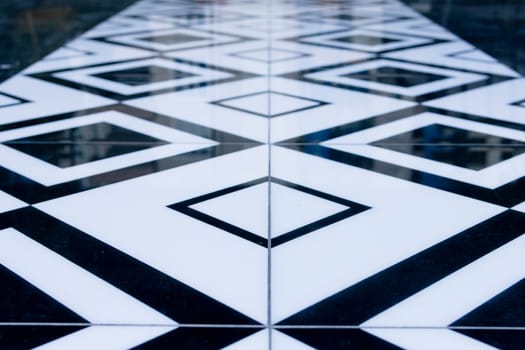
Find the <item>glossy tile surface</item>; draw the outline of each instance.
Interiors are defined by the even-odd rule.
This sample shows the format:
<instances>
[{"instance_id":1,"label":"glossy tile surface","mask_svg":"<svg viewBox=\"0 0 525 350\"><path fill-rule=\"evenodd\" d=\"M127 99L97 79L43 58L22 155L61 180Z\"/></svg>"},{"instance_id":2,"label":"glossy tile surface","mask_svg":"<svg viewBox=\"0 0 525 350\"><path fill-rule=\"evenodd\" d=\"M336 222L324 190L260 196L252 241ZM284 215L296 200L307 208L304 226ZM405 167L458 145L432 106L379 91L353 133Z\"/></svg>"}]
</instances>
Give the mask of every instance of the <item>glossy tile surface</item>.
<instances>
[{"instance_id":1,"label":"glossy tile surface","mask_svg":"<svg viewBox=\"0 0 525 350\"><path fill-rule=\"evenodd\" d=\"M0 296L0 347L12 349L228 349L232 350L357 349L520 349L525 321L523 251L525 247L525 80L517 73L397 0L192 2L188 1L140 0L0 85Z\"/></svg>"}]
</instances>

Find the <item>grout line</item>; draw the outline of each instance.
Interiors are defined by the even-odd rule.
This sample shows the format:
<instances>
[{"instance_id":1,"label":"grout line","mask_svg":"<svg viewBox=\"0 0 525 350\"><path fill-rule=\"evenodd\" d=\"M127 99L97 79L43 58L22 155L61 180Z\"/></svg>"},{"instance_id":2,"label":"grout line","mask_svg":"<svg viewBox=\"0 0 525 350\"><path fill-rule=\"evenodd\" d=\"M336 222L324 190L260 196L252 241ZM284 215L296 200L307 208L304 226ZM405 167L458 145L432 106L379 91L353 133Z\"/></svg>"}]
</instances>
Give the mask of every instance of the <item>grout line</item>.
<instances>
[{"instance_id":1,"label":"grout line","mask_svg":"<svg viewBox=\"0 0 525 350\"><path fill-rule=\"evenodd\" d=\"M396 329L401 330L412 329L410 330L438 329L461 330L466 329L470 330L474 329L481 330L504 330L525 331L525 327L497 327L485 326L487 327L479 326L412 326L353 326L331 325L277 325L273 327L276 329L325 329L329 330L338 329L356 329L354 330L363 329Z\"/></svg>"},{"instance_id":2,"label":"grout line","mask_svg":"<svg viewBox=\"0 0 525 350\"><path fill-rule=\"evenodd\" d=\"M100 327L104 326L111 327L168 327L172 328L173 327L182 328L180 327L189 328L232 328L239 329L237 328L250 329L261 329L265 327L264 325L242 325L220 324L183 324L179 323L167 324L152 324L146 323L142 324L132 323L134 324L118 323L42 323L34 322L36 323L26 322L28 323L20 322L0 322L0 327L5 326L75 326L81 326L90 327L95 326Z\"/></svg>"},{"instance_id":3,"label":"grout line","mask_svg":"<svg viewBox=\"0 0 525 350\"><path fill-rule=\"evenodd\" d=\"M386 146L390 145L395 146L411 146L415 145L426 146L449 147L480 147L487 146L485 147L516 148L521 148L525 147L525 142L520 144L486 143L418 143L416 142L412 143L408 142L404 143L381 142L355 143L345 143L337 142L321 141L316 142L276 142L276 145L280 146L281 145L337 145L360 146L371 146L382 145Z\"/></svg>"},{"instance_id":4,"label":"grout line","mask_svg":"<svg viewBox=\"0 0 525 350\"><path fill-rule=\"evenodd\" d=\"M40 327L47 326L51 327L70 326L99 327L167 327L171 328L175 327L180 328L217 328L222 329L226 328L233 329L264 329L266 325L243 325L221 324L149 324L103 323L39 323L37 322L33 323L29 322L25 323L21 322L0 322L0 327L10 326L29 327ZM368 326L320 325L277 325L269 327L272 329L315 329L320 330L324 329L329 330L339 329L344 330L374 329L413 330L443 329L456 330L483 330L494 331L498 330L525 331L525 327L513 327L473 326L384 326Z\"/></svg>"},{"instance_id":5,"label":"grout line","mask_svg":"<svg viewBox=\"0 0 525 350\"><path fill-rule=\"evenodd\" d=\"M273 338L272 309L272 251L271 247L272 231L272 219L271 210L272 206L271 185L272 163L272 147L271 142L272 138L271 129L271 118L268 118L267 145L268 143L268 225L268 241L268 260L267 264L268 268L267 277L268 290L267 288L268 297L267 301L268 313L267 317L268 335L268 349L272 350L273 346ZM267 10L268 22L267 39L268 43L267 58L267 78L268 86L267 90L271 92L272 88L272 69L271 65L272 51L272 0L269 0ZM267 111L271 115L271 94L269 92L267 102L268 102Z\"/></svg>"}]
</instances>

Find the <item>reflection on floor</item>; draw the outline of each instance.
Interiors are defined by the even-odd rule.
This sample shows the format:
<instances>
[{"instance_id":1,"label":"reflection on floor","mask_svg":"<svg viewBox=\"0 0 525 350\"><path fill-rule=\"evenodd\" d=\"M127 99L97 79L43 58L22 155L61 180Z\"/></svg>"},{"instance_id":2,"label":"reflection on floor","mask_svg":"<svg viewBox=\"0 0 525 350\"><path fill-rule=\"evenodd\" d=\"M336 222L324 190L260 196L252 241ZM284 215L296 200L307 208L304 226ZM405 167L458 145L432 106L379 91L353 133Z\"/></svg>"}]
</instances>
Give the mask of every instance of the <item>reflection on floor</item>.
<instances>
[{"instance_id":1,"label":"reflection on floor","mask_svg":"<svg viewBox=\"0 0 525 350\"><path fill-rule=\"evenodd\" d=\"M276 349L521 349L525 339L525 176L525 80L518 74L396 0L299 1L194 3L185 1L141 0L0 85L0 349Z\"/></svg>"}]
</instances>

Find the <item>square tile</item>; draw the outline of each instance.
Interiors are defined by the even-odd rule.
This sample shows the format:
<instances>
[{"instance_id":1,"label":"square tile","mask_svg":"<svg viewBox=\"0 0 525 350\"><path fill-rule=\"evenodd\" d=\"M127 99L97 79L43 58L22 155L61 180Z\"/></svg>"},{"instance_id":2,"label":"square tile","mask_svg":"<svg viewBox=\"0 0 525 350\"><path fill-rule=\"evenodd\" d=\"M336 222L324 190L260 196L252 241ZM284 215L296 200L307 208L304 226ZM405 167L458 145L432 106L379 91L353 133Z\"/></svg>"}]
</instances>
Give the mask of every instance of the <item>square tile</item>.
<instances>
[{"instance_id":1,"label":"square tile","mask_svg":"<svg viewBox=\"0 0 525 350\"><path fill-rule=\"evenodd\" d=\"M151 269L144 275L138 275L129 281L114 274L108 277L113 285L137 283L134 288L145 288L141 279L161 275L170 282L165 285L157 283L147 288L150 292L142 295L159 310L160 304L164 313L180 323L219 324L247 324L256 325L267 322L267 249L193 217L168 208L170 205L267 176L268 149L264 146L254 148L167 170L91 190L37 204L37 209L65 223L83 231L91 243L107 245L104 252L109 258L115 256L115 250ZM187 296L182 298L165 298L166 295L178 295L176 290L168 291L173 284L183 286ZM246 167L241 173L237 167L243 163ZM114 269L114 265L109 263L108 268ZM135 294L128 287L128 294ZM202 296L191 296L196 293Z\"/></svg>"},{"instance_id":2,"label":"square tile","mask_svg":"<svg viewBox=\"0 0 525 350\"><path fill-rule=\"evenodd\" d=\"M367 206L371 209L314 231L272 249L272 312L275 324L288 326L299 325L364 325L378 313L406 299L416 291L431 287L433 283L491 251L521 235L521 231L525 226L525 216L520 213L508 213L506 218L497 218L507 212L506 208L399 179L369 170L278 147L272 147L272 176ZM429 302L434 311L442 307L452 314L453 296L440 299L444 304ZM408 327L427 326L422 313L420 321L398 323ZM373 327L394 326L393 322L386 325L378 321L373 323ZM477 238L472 238L468 230L477 227ZM495 242L493 227L497 229L501 241ZM472 239L482 244L473 249ZM446 326L456 320L452 315L450 322L442 324ZM429 312L424 315L437 315L437 312ZM443 254L450 257L443 260ZM425 271L423 279L421 269Z\"/></svg>"}]
</instances>

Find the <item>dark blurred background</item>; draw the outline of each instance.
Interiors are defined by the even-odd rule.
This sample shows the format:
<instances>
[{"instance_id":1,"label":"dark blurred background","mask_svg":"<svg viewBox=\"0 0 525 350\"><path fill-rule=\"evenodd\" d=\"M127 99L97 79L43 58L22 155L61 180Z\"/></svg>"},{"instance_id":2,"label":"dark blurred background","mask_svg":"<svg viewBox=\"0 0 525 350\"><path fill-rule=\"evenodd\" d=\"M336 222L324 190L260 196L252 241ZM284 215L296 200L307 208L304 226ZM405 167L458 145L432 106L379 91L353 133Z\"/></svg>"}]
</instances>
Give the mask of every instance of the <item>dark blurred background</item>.
<instances>
[{"instance_id":1,"label":"dark blurred background","mask_svg":"<svg viewBox=\"0 0 525 350\"><path fill-rule=\"evenodd\" d=\"M0 82L62 45L67 41L73 38L134 2L136 0L0 0ZM509 66L525 74L525 0L403 0L409 5L425 15Z\"/></svg>"},{"instance_id":2,"label":"dark blurred background","mask_svg":"<svg viewBox=\"0 0 525 350\"><path fill-rule=\"evenodd\" d=\"M61 46L67 41L75 37L134 2L136 0L0 0L0 81L4 80L48 53Z\"/></svg>"},{"instance_id":3,"label":"dark blurred background","mask_svg":"<svg viewBox=\"0 0 525 350\"><path fill-rule=\"evenodd\" d=\"M525 0L403 0L409 5L423 14L487 53L498 60L525 75Z\"/></svg>"}]
</instances>

